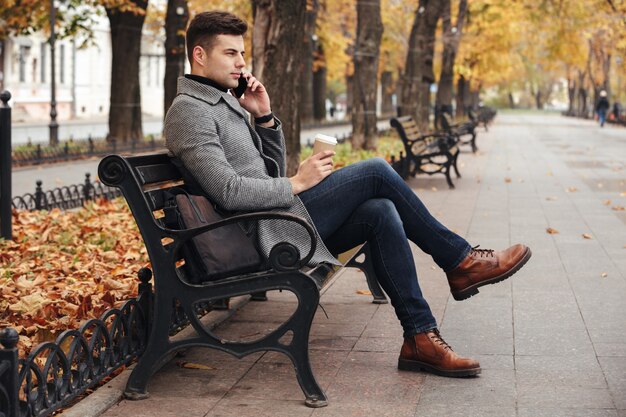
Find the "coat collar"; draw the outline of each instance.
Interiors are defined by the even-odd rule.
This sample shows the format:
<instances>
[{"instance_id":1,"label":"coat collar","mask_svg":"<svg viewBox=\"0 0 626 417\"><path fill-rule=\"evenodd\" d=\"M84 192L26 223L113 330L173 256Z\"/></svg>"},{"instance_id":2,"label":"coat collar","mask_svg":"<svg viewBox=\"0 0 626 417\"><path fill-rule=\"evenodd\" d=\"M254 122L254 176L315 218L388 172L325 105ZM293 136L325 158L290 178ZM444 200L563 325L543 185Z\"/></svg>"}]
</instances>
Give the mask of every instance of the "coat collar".
<instances>
[{"instance_id":1,"label":"coat collar","mask_svg":"<svg viewBox=\"0 0 626 417\"><path fill-rule=\"evenodd\" d=\"M183 76L178 78L177 90L178 94L183 94L191 96L212 105L216 105L221 100L225 100L223 101L236 112L247 120L247 116L236 98L226 92L223 92L216 88L187 78Z\"/></svg>"}]
</instances>

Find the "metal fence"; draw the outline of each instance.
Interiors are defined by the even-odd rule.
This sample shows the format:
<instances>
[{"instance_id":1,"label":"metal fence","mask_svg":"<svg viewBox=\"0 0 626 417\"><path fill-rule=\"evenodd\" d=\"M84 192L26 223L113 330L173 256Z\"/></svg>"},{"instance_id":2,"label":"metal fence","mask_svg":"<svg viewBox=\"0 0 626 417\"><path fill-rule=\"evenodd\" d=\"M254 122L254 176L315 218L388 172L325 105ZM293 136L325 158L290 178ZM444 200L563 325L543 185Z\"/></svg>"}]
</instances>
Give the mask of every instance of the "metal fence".
<instances>
[{"instance_id":1,"label":"metal fence","mask_svg":"<svg viewBox=\"0 0 626 417\"><path fill-rule=\"evenodd\" d=\"M113 153L132 153L154 151L164 147L164 140L151 137L147 140L124 142L120 143L114 139L107 140L103 139L93 139L90 135L87 140L75 141L71 139L57 146L52 147L39 144L33 145L23 145L11 152L13 165L18 166L36 165L46 163L62 162L72 160L83 159L96 156L102 156Z\"/></svg>"},{"instance_id":2,"label":"metal fence","mask_svg":"<svg viewBox=\"0 0 626 417\"><path fill-rule=\"evenodd\" d=\"M112 188L105 186L99 182L91 182L91 174L86 172L84 183L60 187L49 190L43 191L42 187L43 182L37 179L35 192L13 197L12 202L13 209L32 210L50 210L54 208L65 210L82 207L86 201L93 200L98 198L111 199L121 196L120 190L116 188Z\"/></svg>"},{"instance_id":3,"label":"metal fence","mask_svg":"<svg viewBox=\"0 0 626 417\"><path fill-rule=\"evenodd\" d=\"M37 417L48 416L103 380L121 367L128 364L139 356L144 351L149 335L153 296L150 270L143 268L138 274L141 281L138 297L127 301L121 307L108 310L98 319L92 319L82 324L78 330L67 330L60 334L55 341L42 343L33 349L27 358L18 358L18 334L13 328L0 329L0 417Z\"/></svg>"}]
</instances>

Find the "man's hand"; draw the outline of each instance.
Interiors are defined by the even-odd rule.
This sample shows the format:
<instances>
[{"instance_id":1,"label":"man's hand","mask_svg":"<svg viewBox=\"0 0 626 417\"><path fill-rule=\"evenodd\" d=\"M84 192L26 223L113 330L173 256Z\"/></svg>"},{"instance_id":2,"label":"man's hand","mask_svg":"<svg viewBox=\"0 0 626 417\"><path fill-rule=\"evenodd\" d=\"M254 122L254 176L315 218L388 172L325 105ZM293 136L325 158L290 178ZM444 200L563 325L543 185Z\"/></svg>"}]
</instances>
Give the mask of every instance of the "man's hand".
<instances>
[{"instance_id":1,"label":"man's hand","mask_svg":"<svg viewBox=\"0 0 626 417\"><path fill-rule=\"evenodd\" d=\"M246 73L244 76L248 82L248 86L242 97L238 99L241 106L253 116L256 118L268 115L271 111L270 101L269 96L264 86L250 73ZM270 123L273 125L273 121Z\"/></svg>"},{"instance_id":2,"label":"man's hand","mask_svg":"<svg viewBox=\"0 0 626 417\"><path fill-rule=\"evenodd\" d=\"M311 156L303 161L299 166L297 174L289 179L291 183L293 191L296 195L313 187L318 184L332 172L333 165L332 158L336 152L327 150Z\"/></svg>"}]
</instances>

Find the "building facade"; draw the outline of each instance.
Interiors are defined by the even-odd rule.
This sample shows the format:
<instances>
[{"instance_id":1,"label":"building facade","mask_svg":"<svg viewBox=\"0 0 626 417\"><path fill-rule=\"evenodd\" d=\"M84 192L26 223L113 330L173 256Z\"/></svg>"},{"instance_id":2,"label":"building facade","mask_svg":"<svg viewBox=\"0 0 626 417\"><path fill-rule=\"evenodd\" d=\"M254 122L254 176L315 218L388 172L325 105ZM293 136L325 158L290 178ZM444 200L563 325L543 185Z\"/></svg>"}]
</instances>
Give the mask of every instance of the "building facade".
<instances>
[{"instance_id":1,"label":"building facade","mask_svg":"<svg viewBox=\"0 0 626 417\"><path fill-rule=\"evenodd\" d=\"M107 118L109 108L112 52L108 19L102 16L94 27L94 43L81 49L76 39L57 39L55 47L56 96L58 120ZM10 37L2 42L0 49L0 83L3 90L8 90L12 93L13 122L46 122L50 120L51 80L51 51L47 36L43 33L36 33L29 36ZM141 47L140 74L142 109L145 116L163 116L163 80L165 68L164 37L145 32Z\"/></svg>"}]
</instances>

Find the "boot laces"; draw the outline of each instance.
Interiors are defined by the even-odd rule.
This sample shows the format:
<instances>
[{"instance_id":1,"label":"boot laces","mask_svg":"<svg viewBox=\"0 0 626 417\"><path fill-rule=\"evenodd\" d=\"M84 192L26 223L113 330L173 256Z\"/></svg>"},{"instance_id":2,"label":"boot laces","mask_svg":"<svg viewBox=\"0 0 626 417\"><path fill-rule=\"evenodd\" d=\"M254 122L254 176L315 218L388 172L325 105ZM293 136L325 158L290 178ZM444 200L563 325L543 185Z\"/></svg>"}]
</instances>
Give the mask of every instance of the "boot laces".
<instances>
[{"instance_id":1,"label":"boot laces","mask_svg":"<svg viewBox=\"0 0 626 417\"><path fill-rule=\"evenodd\" d=\"M445 349L443 350L448 350L453 351L453 350L449 344L443 339L438 329L433 329L433 333L430 337L433 341L440 345Z\"/></svg>"},{"instance_id":2,"label":"boot laces","mask_svg":"<svg viewBox=\"0 0 626 417\"><path fill-rule=\"evenodd\" d=\"M475 245L477 246L472 247L471 254L472 255L483 257L483 256L488 257L493 257L494 255L494 250L492 249L478 249L480 245Z\"/></svg>"}]
</instances>

